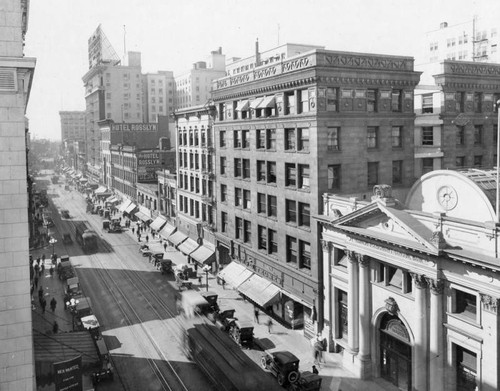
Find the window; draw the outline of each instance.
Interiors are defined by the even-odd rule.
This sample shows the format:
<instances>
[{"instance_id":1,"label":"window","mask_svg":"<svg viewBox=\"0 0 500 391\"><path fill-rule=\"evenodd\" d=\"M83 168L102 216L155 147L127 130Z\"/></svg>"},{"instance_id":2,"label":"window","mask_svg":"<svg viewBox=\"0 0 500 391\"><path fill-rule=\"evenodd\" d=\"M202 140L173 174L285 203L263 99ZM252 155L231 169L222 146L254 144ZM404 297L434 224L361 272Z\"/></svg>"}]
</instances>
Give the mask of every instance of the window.
<instances>
[{"instance_id":1,"label":"window","mask_svg":"<svg viewBox=\"0 0 500 391\"><path fill-rule=\"evenodd\" d=\"M327 140L327 150L332 151L336 151L340 150L340 145L339 141L340 129L339 127L330 127L326 130L328 131Z\"/></svg>"},{"instance_id":2,"label":"window","mask_svg":"<svg viewBox=\"0 0 500 391\"><path fill-rule=\"evenodd\" d=\"M378 91L374 89L368 89L366 92L367 111L370 112L376 112L377 110L377 99Z\"/></svg>"},{"instance_id":3,"label":"window","mask_svg":"<svg viewBox=\"0 0 500 391\"><path fill-rule=\"evenodd\" d=\"M235 220L235 238L238 239L243 239L243 219L236 217Z\"/></svg>"},{"instance_id":4,"label":"window","mask_svg":"<svg viewBox=\"0 0 500 391\"><path fill-rule=\"evenodd\" d=\"M456 145L464 145L465 141L465 126L457 126L456 133Z\"/></svg>"},{"instance_id":5,"label":"window","mask_svg":"<svg viewBox=\"0 0 500 391\"><path fill-rule=\"evenodd\" d=\"M367 166L367 174L368 172L367 178L368 186L373 186L377 184L378 184L378 173L379 163L377 162L369 162Z\"/></svg>"},{"instance_id":6,"label":"window","mask_svg":"<svg viewBox=\"0 0 500 391\"><path fill-rule=\"evenodd\" d=\"M392 129L392 147L395 148L401 148L402 146L402 127L400 126L393 126Z\"/></svg>"},{"instance_id":7,"label":"window","mask_svg":"<svg viewBox=\"0 0 500 391\"><path fill-rule=\"evenodd\" d=\"M299 181L298 185L300 189L309 189L310 185L310 172L309 165L298 165L298 181Z\"/></svg>"},{"instance_id":8,"label":"window","mask_svg":"<svg viewBox=\"0 0 500 391\"><path fill-rule=\"evenodd\" d=\"M256 144L257 149L265 149L266 147L266 134L264 129L259 129L255 132L257 133L256 141L257 145Z\"/></svg>"},{"instance_id":9,"label":"window","mask_svg":"<svg viewBox=\"0 0 500 391\"><path fill-rule=\"evenodd\" d=\"M400 290L404 293L411 293L413 288L411 275L406 271L391 266L380 264L380 268L378 271L377 281L385 283L385 285Z\"/></svg>"},{"instance_id":10,"label":"window","mask_svg":"<svg viewBox=\"0 0 500 391\"><path fill-rule=\"evenodd\" d=\"M434 144L434 136L433 127L431 126L429 127L422 127L422 145L425 146L433 146Z\"/></svg>"},{"instance_id":11,"label":"window","mask_svg":"<svg viewBox=\"0 0 500 391\"><path fill-rule=\"evenodd\" d=\"M306 242L300 240L299 245L299 267L302 268L310 270L311 266L311 255L310 244Z\"/></svg>"},{"instance_id":12,"label":"window","mask_svg":"<svg viewBox=\"0 0 500 391\"><path fill-rule=\"evenodd\" d=\"M294 223L294 225L297 221L297 209L296 202L297 201L293 200L286 199L285 203L286 211L286 222Z\"/></svg>"},{"instance_id":13,"label":"window","mask_svg":"<svg viewBox=\"0 0 500 391\"><path fill-rule=\"evenodd\" d=\"M246 130L242 130L241 135L241 147L244 148L250 148L250 140L249 133L250 133L248 129L244 129Z\"/></svg>"},{"instance_id":14,"label":"window","mask_svg":"<svg viewBox=\"0 0 500 391\"><path fill-rule=\"evenodd\" d=\"M433 171L434 167L433 162L433 158L423 158L422 161L422 174L425 174L429 172Z\"/></svg>"},{"instance_id":15,"label":"window","mask_svg":"<svg viewBox=\"0 0 500 391\"><path fill-rule=\"evenodd\" d=\"M257 181L266 181L266 162L264 161L257 161Z\"/></svg>"},{"instance_id":16,"label":"window","mask_svg":"<svg viewBox=\"0 0 500 391\"><path fill-rule=\"evenodd\" d=\"M403 179L402 176L402 168L403 162L402 160L392 161L392 183L395 184L402 184Z\"/></svg>"},{"instance_id":17,"label":"window","mask_svg":"<svg viewBox=\"0 0 500 391\"><path fill-rule=\"evenodd\" d=\"M478 390L478 385L476 380L477 374L477 354L456 344L453 344L455 352L455 363L457 383L457 390Z\"/></svg>"},{"instance_id":18,"label":"window","mask_svg":"<svg viewBox=\"0 0 500 391\"><path fill-rule=\"evenodd\" d=\"M266 227L260 226L259 224L258 229L258 249L265 250L267 250L267 238L266 231L267 231Z\"/></svg>"},{"instance_id":19,"label":"window","mask_svg":"<svg viewBox=\"0 0 500 391\"><path fill-rule=\"evenodd\" d=\"M297 174L296 165L291 163L286 163L285 166L285 184L286 186L295 187L297 184Z\"/></svg>"},{"instance_id":20,"label":"window","mask_svg":"<svg viewBox=\"0 0 500 391\"><path fill-rule=\"evenodd\" d=\"M328 175L327 179L328 183L328 190L340 190L340 181L341 165L329 165L328 168Z\"/></svg>"},{"instance_id":21,"label":"window","mask_svg":"<svg viewBox=\"0 0 500 391\"><path fill-rule=\"evenodd\" d=\"M307 128L302 128L298 129L298 135L299 139L298 150L301 151L305 152L309 151L309 129Z\"/></svg>"},{"instance_id":22,"label":"window","mask_svg":"<svg viewBox=\"0 0 500 391\"><path fill-rule=\"evenodd\" d=\"M403 95L401 90L393 90L392 93L391 97L391 101L392 111L395 112L400 112L402 107L402 95Z\"/></svg>"},{"instance_id":23,"label":"window","mask_svg":"<svg viewBox=\"0 0 500 391\"><path fill-rule=\"evenodd\" d=\"M474 167L479 168L483 167L482 166L482 156L480 155L475 155L474 158Z\"/></svg>"},{"instance_id":24,"label":"window","mask_svg":"<svg viewBox=\"0 0 500 391\"><path fill-rule=\"evenodd\" d=\"M243 208L246 209L251 209L251 194L250 190L243 190Z\"/></svg>"},{"instance_id":25,"label":"window","mask_svg":"<svg viewBox=\"0 0 500 391\"><path fill-rule=\"evenodd\" d=\"M250 159L242 159L243 174L243 178L248 179L250 178Z\"/></svg>"},{"instance_id":26,"label":"window","mask_svg":"<svg viewBox=\"0 0 500 391\"><path fill-rule=\"evenodd\" d=\"M267 162L267 183L276 183L276 163L274 162Z\"/></svg>"},{"instance_id":27,"label":"window","mask_svg":"<svg viewBox=\"0 0 500 391\"><path fill-rule=\"evenodd\" d=\"M242 189L240 188L235 188L235 206L237 207L242 206Z\"/></svg>"},{"instance_id":28,"label":"window","mask_svg":"<svg viewBox=\"0 0 500 391\"><path fill-rule=\"evenodd\" d=\"M367 128L367 148L371 149L376 148L377 148L377 139L378 127L373 127L371 126Z\"/></svg>"},{"instance_id":29,"label":"window","mask_svg":"<svg viewBox=\"0 0 500 391\"><path fill-rule=\"evenodd\" d=\"M475 125L474 128L474 144L477 145L481 145L482 143L483 130L483 126L481 125Z\"/></svg>"},{"instance_id":30,"label":"window","mask_svg":"<svg viewBox=\"0 0 500 391\"><path fill-rule=\"evenodd\" d=\"M277 218L277 198L276 196L268 195L268 216L271 217Z\"/></svg>"},{"instance_id":31,"label":"window","mask_svg":"<svg viewBox=\"0 0 500 391\"><path fill-rule=\"evenodd\" d=\"M309 112L309 91L306 89L302 90L299 90L300 104L298 112L301 113Z\"/></svg>"},{"instance_id":32,"label":"window","mask_svg":"<svg viewBox=\"0 0 500 391\"><path fill-rule=\"evenodd\" d=\"M286 236L287 254L286 260L288 264L289 263L297 264L298 255L297 240L296 238L288 236Z\"/></svg>"},{"instance_id":33,"label":"window","mask_svg":"<svg viewBox=\"0 0 500 391\"><path fill-rule=\"evenodd\" d=\"M300 226L306 227L310 227L310 205L308 204L298 202L298 215L299 219L298 224Z\"/></svg>"},{"instance_id":34,"label":"window","mask_svg":"<svg viewBox=\"0 0 500 391\"><path fill-rule=\"evenodd\" d=\"M267 149L276 150L276 129L267 129Z\"/></svg>"},{"instance_id":35,"label":"window","mask_svg":"<svg viewBox=\"0 0 500 391\"><path fill-rule=\"evenodd\" d=\"M278 241L277 243L278 236L276 231L271 229L268 229L268 239L269 243L268 252L270 254L277 254L278 252Z\"/></svg>"},{"instance_id":36,"label":"window","mask_svg":"<svg viewBox=\"0 0 500 391\"><path fill-rule=\"evenodd\" d=\"M455 159L455 164L456 168L461 168L465 167L465 157L463 156L457 156Z\"/></svg>"},{"instance_id":37,"label":"window","mask_svg":"<svg viewBox=\"0 0 500 391\"><path fill-rule=\"evenodd\" d=\"M337 88L327 88L326 93L326 101L327 111L333 111L337 112L339 106L338 101L339 89Z\"/></svg>"},{"instance_id":38,"label":"window","mask_svg":"<svg viewBox=\"0 0 500 391\"><path fill-rule=\"evenodd\" d=\"M240 158L235 158L234 161L234 176L237 177L241 177L242 175L242 159Z\"/></svg>"},{"instance_id":39,"label":"window","mask_svg":"<svg viewBox=\"0 0 500 391\"><path fill-rule=\"evenodd\" d=\"M220 131L219 135L219 139L220 143L219 143L221 148L225 148L226 146L226 132L224 131Z\"/></svg>"},{"instance_id":40,"label":"window","mask_svg":"<svg viewBox=\"0 0 500 391\"><path fill-rule=\"evenodd\" d=\"M234 148L241 148L242 146L241 137L241 133L239 130L235 130L234 132L233 130L233 139L234 145L233 143Z\"/></svg>"},{"instance_id":41,"label":"window","mask_svg":"<svg viewBox=\"0 0 500 391\"><path fill-rule=\"evenodd\" d=\"M262 193L258 193L257 196L257 212L260 213L266 213L267 210L266 195Z\"/></svg>"},{"instance_id":42,"label":"window","mask_svg":"<svg viewBox=\"0 0 500 391\"><path fill-rule=\"evenodd\" d=\"M465 108L465 92L461 91L456 93L456 111L459 112L464 112Z\"/></svg>"},{"instance_id":43,"label":"window","mask_svg":"<svg viewBox=\"0 0 500 391\"><path fill-rule=\"evenodd\" d=\"M295 98L294 91L290 91L292 92L285 92L284 97L285 111L284 115L294 114L296 113L295 108Z\"/></svg>"},{"instance_id":44,"label":"window","mask_svg":"<svg viewBox=\"0 0 500 391\"><path fill-rule=\"evenodd\" d=\"M470 293L457 289L453 289L452 292L453 304L452 313L461 315L476 321L477 309L477 295Z\"/></svg>"},{"instance_id":45,"label":"window","mask_svg":"<svg viewBox=\"0 0 500 391\"><path fill-rule=\"evenodd\" d=\"M289 129L285 129L285 150L287 150L292 151L296 149L296 136L295 129L291 128L287 128Z\"/></svg>"},{"instance_id":46,"label":"window","mask_svg":"<svg viewBox=\"0 0 500 391\"><path fill-rule=\"evenodd\" d=\"M227 202L227 185L223 184L220 185L221 195L221 202Z\"/></svg>"},{"instance_id":47,"label":"window","mask_svg":"<svg viewBox=\"0 0 500 391\"><path fill-rule=\"evenodd\" d=\"M243 241L246 243L251 243L251 222L246 220L244 220L243 225L244 232L243 233Z\"/></svg>"},{"instance_id":48,"label":"window","mask_svg":"<svg viewBox=\"0 0 500 391\"><path fill-rule=\"evenodd\" d=\"M482 112L482 93L480 92L475 92L474 95L473 100L474 98L474 112L478 113Z\"/></svg>"},{"instance_id":49,"label":"window","mask_svg":"<svg viewBox=\"0 0 500 391\"><path fill-rule=\"evenodd\" d=\"M424 94L426 95L422 95L422 113L433 113L433 94Z\"/></svg>"},{"instance_id":50,"label":"window","mask_svg":"<svg viewBox=\"0 0 500 391\"><path fill-rule=\"evenodd\" d=\"M221 175L225 175L226 173L227 158L222 156L220 158L220 173Z\"/></svg>"}]
</instances>

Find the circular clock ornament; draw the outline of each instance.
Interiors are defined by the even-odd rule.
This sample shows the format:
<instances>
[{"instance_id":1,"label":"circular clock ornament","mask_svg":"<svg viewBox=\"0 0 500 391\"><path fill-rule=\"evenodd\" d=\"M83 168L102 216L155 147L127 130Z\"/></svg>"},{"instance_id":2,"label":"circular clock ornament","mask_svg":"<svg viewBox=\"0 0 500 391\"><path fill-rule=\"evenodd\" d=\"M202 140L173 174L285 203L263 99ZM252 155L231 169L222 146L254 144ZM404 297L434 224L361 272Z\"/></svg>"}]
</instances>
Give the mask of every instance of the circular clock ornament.
<instances>
[{"instance_id":1,"label":"circular clock ornament","mask_svg":"<svg viewBox=\"0 0 500 391\"><path fill-rule=\"evenodd\" d=\"M452 186L446 185L441 187L440 187L437 193L438 202L444 209L448 211L454 209L458 202L458 196L456 190Z\"/></svg>"}]
</instances>

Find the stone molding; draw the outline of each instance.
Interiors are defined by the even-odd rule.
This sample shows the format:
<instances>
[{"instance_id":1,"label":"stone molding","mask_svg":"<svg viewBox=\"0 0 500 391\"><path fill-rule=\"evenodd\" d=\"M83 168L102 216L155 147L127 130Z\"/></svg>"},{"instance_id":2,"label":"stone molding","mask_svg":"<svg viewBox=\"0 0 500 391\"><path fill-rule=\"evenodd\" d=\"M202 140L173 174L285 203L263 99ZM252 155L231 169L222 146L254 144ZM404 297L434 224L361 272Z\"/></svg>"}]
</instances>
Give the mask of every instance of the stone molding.
<instances>
[{"instance_id":1,"label":"stone molding","mask_svg":"<svg viewBox=\"0 0 500 391\"><path fill-rule=\"evenodd\" d=\"M423 275L415 273L410 273L410 274L412 278L415 283L415 286L419 289L424 289L428 287L428 283L426 277Z\"/></svg>"},{"instance_id":2,"label":"stone molding","mask_svg":"<svg viewBox=\"0 0 500 391\"><path fill-rule=\"evenodd\" d=\"M500 301L499 299L489 295L485 294L480 294L481 300L483 304L484 309L495 314L498 313L498 305Z\"/></svg>"}]
</instances>

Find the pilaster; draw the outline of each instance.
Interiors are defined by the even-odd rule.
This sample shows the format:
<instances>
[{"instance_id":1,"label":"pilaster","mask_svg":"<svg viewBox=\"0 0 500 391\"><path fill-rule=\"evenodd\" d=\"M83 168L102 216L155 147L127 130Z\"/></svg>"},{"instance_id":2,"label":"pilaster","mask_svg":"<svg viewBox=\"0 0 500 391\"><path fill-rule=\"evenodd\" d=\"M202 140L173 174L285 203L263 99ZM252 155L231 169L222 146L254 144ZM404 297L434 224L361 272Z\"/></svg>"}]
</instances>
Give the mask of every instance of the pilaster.
<instances>
[{"instance_id":1,"label":"pilaster","mask_svg":"<svg viewBox=\"0 0 500 391\"><path fill-rule=\"evenodd\" d=\"M426 304L427 300L427 292L428 284L426 278L422 275L411 273L414 282L415 290L415 312L414 335L415 339L413 348L415 349L412 378L414 379L414 389L420 391L427 391L428 369L428 346L427 341L428 337L427 330L427 308Z\"/></svg>"}]
</instances>

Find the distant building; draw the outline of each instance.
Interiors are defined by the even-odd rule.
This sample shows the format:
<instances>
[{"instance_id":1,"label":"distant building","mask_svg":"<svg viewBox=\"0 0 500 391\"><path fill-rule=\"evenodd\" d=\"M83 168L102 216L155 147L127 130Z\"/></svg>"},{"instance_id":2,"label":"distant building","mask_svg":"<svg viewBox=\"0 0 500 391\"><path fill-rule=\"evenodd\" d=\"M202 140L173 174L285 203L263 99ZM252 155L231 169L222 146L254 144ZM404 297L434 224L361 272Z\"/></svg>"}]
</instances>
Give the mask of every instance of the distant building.
<instances>
[{"instance_id":1,"label":"distant building","mask_svg":"<svg viewBox=\"0 0 500 391\"><path fill-rule=\"evenodd\" d=\"M426 174L413 185L404 204L392 197L390 185L375 186L371 202L325 194L323 216L317 218L322 226L323 274L325 293L325 317L329 325L330 351L343 352L344 366L361 378L380 378L381 386L388 389L393 385L400 390L438 391L475 390L499 390L499 321L498 312L500 296L499 227L495 211L496 171L471 169L462 171L438 170Z\"/></svg>"},{"instance_id":2,"label":"distant building","mask_svg":"<svg viewBox=\"0 0 500 391\"><path fill-rule=\"evenodd\" d=\"M28 223L33 221L33 208L29 208L28 190L33 182L28 182L27 161L29 136L27 119L25 115L32 85L36 59L24 56L24 47L29 17L29 1L3 0L0 6L1 31L0 38L0 152L1 159L0 192L0 230L1 234L0 257L0 348L1 353L0 366L0 390L32 390L36 389L32 323L32 302L30 294L29 247L29 228Z\"/></svg>"},{"instance_id":3,"label":"distant building","mask_svg":"<svg viewBox=\"0 0 500 391\"><path fill-rule=\"evenodd\" d=\"M86 135L85 134L85 127L86 111L60 111L59 113L61 121L61 141L70 140L84 140Z\"/></svg>"},{"instance_id":4,"label":"distant building","mask_svg":"<svg viewBox=\"0 0 500 391\"><path fill-rule=\"evenodd\" d=\"M414 181L413 114L413 93L420 76L413 68L413 58L331 51L312 46L290 44L289 48L279 47L275 53L292 53L291 57L262 61L257 52L254 66L246 70L247 60L228 66L229 75L214 82L212 98L218 112L214 127L217 216L216 240L219 264L223 266L235 259L255 274L254 280L270 288L262 294L263 289L252 289L251 283L237 287L239 291L295 328L304 325L304 333L310 337L323 327L320 230L310 217L322 213L323 205L321 194L331 192L367 197L373 185L381 181L392 184L400 190L408 189ZM234 74L231 70L241 68L245 71Z\"/></svg>"},{"instance_id":5,"label":"distant building","mask_svg":"<svg viewBox=\"0 0 500 391\"><path fill-rule=\"evenodd\" d=\"M158 210L160 214L166 217L167 221L171 222L175 227L175 221L177 214L177 187L176 172L173 173L168 170L157 171L158 183Z\"/></svg>"},{"instance_id":6,"label":"distant building","mask_svg":"<svg viewBox=\"0 0 500 391\"><path fill-rule=\"evenodd\" d=\"M175 77L176 92L175 93L175 105L176 109L183 109L192 106L197 106L205 104L210 98L210 94L213 80L217 79L225 75L225 55L222 54L222 49L220 48L216 51L212 51L207 61L199 61L193 64L193 68L187 72Z\"/></svg>"},{"instance_id":7,"label":"distant building","mask_svg":"<svg viewBox=\"0 0 500 391\"><path fill-rule=\"evenodd\" d=\"M483 168L496 166L496 157L498 110L496 103L500 98L500 65L465 61L455 61L445 60L434 73L432 84L420 84L415 90L415 176L418 177L430 171L440 169Z\"/></svg>"},{"instance_id":8,"label":"distant building","mask_svg":"<svg viewBox=\"0 0 500 391\"><path fill-rule=\"evenodd\" d=\"M158 122L158 117L163 116L169 118L174 111L175 83L172 71L159 71L156 73L147 73L142 76L143 82L143 95L144 103L143 105L144 113L143 117L145 122Z\"/></svg>"}]
</instances>

